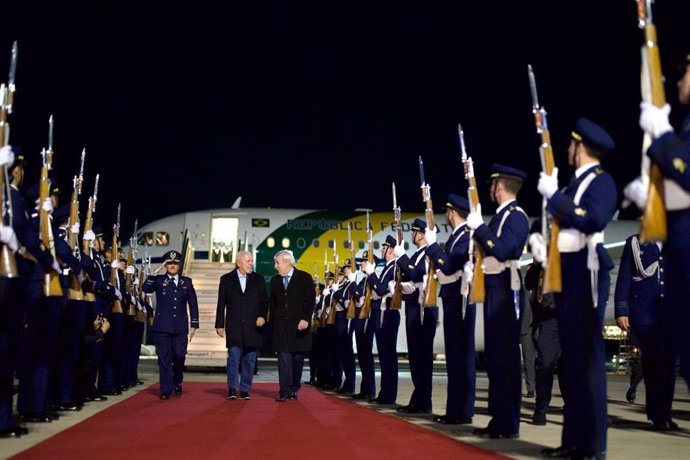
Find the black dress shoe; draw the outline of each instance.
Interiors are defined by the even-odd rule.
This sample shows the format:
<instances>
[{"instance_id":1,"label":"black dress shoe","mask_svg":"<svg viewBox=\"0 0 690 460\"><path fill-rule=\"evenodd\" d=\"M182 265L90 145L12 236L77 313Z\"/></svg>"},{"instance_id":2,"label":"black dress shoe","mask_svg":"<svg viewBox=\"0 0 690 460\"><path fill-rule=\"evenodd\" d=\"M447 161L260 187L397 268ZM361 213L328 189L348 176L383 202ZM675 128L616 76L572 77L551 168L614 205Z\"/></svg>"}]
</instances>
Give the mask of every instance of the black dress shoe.
<instances>
[{"instance_id":1,"label":"black dress shoe","mask_svg":"<svg viewBox=\"0 0 690 460\"><path fill-rule=\"evenodd\" d=\"M252 399L249 393L250 392L247 392L241 391L239 397L240 399L245 400L250 400Z\"/></svg>"},{"instance_id":2,"label":"black dress shoe","mask_svg":"<svg viewBox=\"0 0 690 460\"><path fill-rule=\"evenodd\" d=\"M671 420L668 420L667 422L669 429L669 430L674 431L679 430L679 428L678 424Z\"/></svg>"},{"instance_id":3,"label":"black dress shoe","mask_svg":"<svg viewBox=\"0 0 690 460\"><path fill-rule=\"evenodd\" d=\"M376 397L372 394L368 394L360 392L353 395L352 396L353 399L358 400L368 400Z\"/></svg>"},{"instance_id":4,"label":"black dress shoe","mask_svg":"<svg viewBox=\"0 0 690 460\"><path fill-rule=\"evenodd\" d=\"M375 395L370 395L369 400L368 398L368 403L378 403L378 397L374 396Z\"/></svg>"},{"instance_id":5,"label":"black dress shoe","mask_svg":"<svg viewBox=\"0 0 690 460\"><path fill-rule=\"evenodd\" d=\"M285 402L289 400L289 395L283 394L279 394L279 396L274 400L277 402Z\"/></svg>"},{"instance_id":6,"label":"black dress shoe","mask_svg":"<svg viewBox=\"0 0 690 460\"><path fill-rule=\"evenodd\" d=\"M140 380L138 380L134 383L133 387L134 385L139 386L144 384L144 382Z\"/></svg>"},{"instance_id":7,"label":"black dress shoe","mask_svg":"<svg viewBox=\"0 0 690 460\"><path fill-rule=\"evenodd\" d=\"M518 433L501 433L494 430L489 427L483 428L477 428L473 430L473 434L477 436L484 437L488 437L492 439L511 439L520 437Z\"/></svg>"},{"instance_id":8,"label":"black dress shoe","mask_svg":"<svg viewBox=\"0 0 690 460\"><path fill-rule=\"evenodd\" d=\"M57 420L60 418L60 414L57 412L48 411L44 413L47 416L52 420Z\"/></svg>"},{"instance_id":9,"label":"black dress shoe","mask_svg":"<svg viewBox=\"0 0 690 460\"><path fill-rule=\"evenodd\" d=\"M237 399L236 389L232 388L228 390L228 391L226 399L231 400Z\"/></svg>"},{"instance_id":10,"label":"black dress shoe","mask_svg":"<svg viewBox=\"0 0 690 460\"><path fill-rule=\"evenodd\" d=\"M30 423L49 423L54 420L48 414L44 413L28 413L26 414L18 414L18 418L21 422Z\"/></svg>"},{"instance_id":11,"label":"black dress shoe","mask_svg":"<svg viewBox=\"0 0 690 460\"><path fill-rule=\"evenodd\" d=\"M63 411L80 411L83 407L84 406L78 404L72 403L66 403L59 406L58 405L58 410Z\"/></svg>"},{"instance_id":12,"label":"black dress shoe","mask_svg":"<svg viewBox=\"0 0 690 460\"><path fill-rule=\"evenodd\" d=\"M342 387L340 388L339 388L335 391L337 395L338 394L342 395L345 394L351 394L354 392L351 390L346 389Z\"/></svg>"},{"instance_id":13,"label":"black dress shoe","mask_svg":"<svg viewBox=\"0 0 690 460\"><path fill-rule=\"evenodd\" d=\"M545 457L554 458L570 458L576 454L575 449L568 447L564 446L560 446L556 448L546 448L541 450L541 456Z\"/></svg>"},{"instance_id":14,"label":"black dress shoe","mask_svg":"<svg viewBox=\"0 0 690 460\"><path fill-rule=\"evenodd\" d=\"M28 434L28 429L25 428L18 425L15 425L0 431L0 438L17 438L24 434Z\"/></svg>"},{"instance_id":15,"label":"black dress shoe","mask_svg":"<svg viewBox=\"0 0 690 460\"><path fill-rule=\"evenodd\" d=\"M97 395L93 396L89 396L84 399L88 402L100 402L107 401L108 399L106 396L102 395Z\"/></svg>"},{"instance_id":16,"label":"black dress shoe","mask_svg":"<svg viewBox=\"0 0 690 460\"><path fill-rule=\"evenodd\" d=\"M530 399L535 398L535 392L532 390L531 390L527 392L524 397Z\"/></svg>"},{"instance_id":17,"label":"black dress shoe","mask_svg":"<svg viewBox=\"0 0 690 460\"><path fill-rule=\"evenodd\" d=\"M436 416L433 418L434 422L447 425L462 424L472 424L472 417L454 417L446 415L441 416Z\"/></svg>"},{"instance_id":18,"label":"black dress shoe","mask_svg":"<svg viewBox=\"0 0 690 460\"><path fill-rule=\"evenodd\" d=\"M288 395L288 399L291 400L297 400L298 398L297 392L293 391Z\"/></svg>"},{"instance_id":19,"label":"black dress shoe","mask_svg":"<svg viewBox=\"0 0 690 460\"><path fill-rule=\"evenodd\" d=\"M541 413L534 413L532 417L532 421L533 425L542 426L546 425L547 424L546 415Z\"/></svg>"},{"instance_id":20,"label":"black dress shoe","mask_svg":"<svg viewBox=\"0 0 690 460\"><path fill-rule=\"evenodd\" d=\"M169 400L170 398L170 394L168 393L166 394L161 394L160 397L161 400Z\"/></svg>"},{"instance_id":21,"label":"black dress shoe","mask_svg":"<svg viewBox=\"0 0 690 460\"><path fill-rule=\"evenodd\" d=\"M181 385L179 385L174 388L174 393L177 395L175 396L181 397L183 390Z\"/></svg>"},{"instance_id":22,"label":"black dress shoe","mask_svg":"<svg viewBox=\"0 0 690 460\"><path fill-rule=\"evenodd\" d=\"M122 394L122 392L116 389L114 389L112 390L103 392L104 395L113 396L118 396Z\"/></svg>"},{"instance_id":23,"label":"black dress shoe","mask_svg":"<svg viewBox=\"0 0 690 460\"><path fill-rule=\"evenodd\" d=\"M626 399L629 403L633 404L635 402L636 396L636 388L632 387L629 387L626 393Z\"/></svg>"},{"instance_id":24,"label":"black dress shoe","mask_svg":"<svg viewBox=\"0 0 690 460\"><path fill-rule=\"evenodd\" d=\"M657 422L659 421L653 421L650 427L651 431L670 431L671 429L668 422L666 421Z\"/></svg>"},{"instance_id":25,"label":"black dress shoe","mask_svg":"<svg viewBox=\"0 0 690 460\"><path fill-rule=\"evenodd\" d=\"M421 408L414 406L410 404L410 405L398 407L396 411L400 413L415 414L426 414L431 413L431 408Z\"/></svg>"}]
</instances>

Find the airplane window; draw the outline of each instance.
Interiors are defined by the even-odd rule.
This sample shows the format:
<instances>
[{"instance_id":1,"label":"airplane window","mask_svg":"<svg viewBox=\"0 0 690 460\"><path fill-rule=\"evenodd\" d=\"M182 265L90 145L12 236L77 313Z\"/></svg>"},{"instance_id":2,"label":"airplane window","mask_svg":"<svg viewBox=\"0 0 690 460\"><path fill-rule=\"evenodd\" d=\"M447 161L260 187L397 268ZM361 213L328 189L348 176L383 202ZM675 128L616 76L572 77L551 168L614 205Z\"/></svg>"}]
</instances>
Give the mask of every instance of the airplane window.
<instances>
[{"instance_id":1,"label":"airplane window","mask_svg":"<svg viewBox=\"0 0 690 460\"><path fill-rule=\"evenodd\" d=\"M296 244L299 249L304 249L306 246L306 241L305 239L301 237L296 240Z\"/></svg>"},{"instance_id":2,"label":"airplane window","mask_svg":"<svg viewBox=\"0 0 690 460\"><path fill-rule=\"evenodd\" d=\"M152 246L153 244L153 232L144 232L139 236L138 240L138 244L141 246L145 245Z\"/></svg>"},{"instance_id":3,"label":"airplane window","mask_svg":"<svg viewBox=\"0 0 690 460\"><path fill-rule=\"evenodd\" d=\"M285 248L289 248L290 246L290 239L286 237L284 237L281 242L282 247Z\"/></svg>"},{"instance_id":4,"label":"airplane window","mask_svg":"<svg viewBox=\"0 0 690 460\"><path fill-rule=\"evenodd\" d=\"M156 235L156 245L159 246L168 246L169 244L169 234L166 232L157 232Z\"/></svg>"},{"instance_id":5,"label":"airplane window","mask_svg":"<svg viewBox=\"0 0 690 460\"><path fill-rule=\"evenodd\" d=\"M272 248L275 247L275 240L273 237L269 237L266 241L267 246L268 248Z\"/></svg>"},{"instance_id":6,"label":"airplane window","mask_svg":"<svg viewBox=\"0 0 690 460\"><path fill-rule=\"evenodd\" d=\"M318 239L314 239L312 242L313 247L316 248L320 247L320 241Z\"/></svg>"},{"instance_id":7,"label":"airplane window","mask_svg":"<svg viewBox=\"0 0 690 460\"><path fill-rule=\"evenodd\" d=\"M380 243L378 241L374 241L373 243L374 249L378 250L380 247Z\"/></svg>"},{"instance_id":8,"label":"airplane window","mask_svg":"<svg viewBox=\"0 0 690 460\"><path fill-rule=\"evenodd\" d=\"M334 240L329 240L328 243L328 248L334 248L335 242Z\"/></svg>"},{"instance_id":9,"label":"airplane window","mask_svg":"<svg viewBox=\"0 0 690 460\"><path fill-rule=\"evenodd\" d=\"M363 241L359 241L358 244L359 249L361 250L365 248L365 242Z\"/></svg>"},{"instance_id":10,"label":"airplane window","mask_svg":"<svg viewBox=\"0 0 690 460\"><path fill-rule=\"evenodd\" d=\"M343 241L343 248L345 249L349 249L350 247L350 242L348 241Z\"/></svg>"},{"instance_id":11,"label":"airplane window","mask_svg":"<svg viewBox=\"0 0 690 460\"><path fill-rule=\"evenodd\" d=\"M405 250L409 250L410 246L411 245L407 242L404 242L404 248Z\"/></svg>"}]
</instances>

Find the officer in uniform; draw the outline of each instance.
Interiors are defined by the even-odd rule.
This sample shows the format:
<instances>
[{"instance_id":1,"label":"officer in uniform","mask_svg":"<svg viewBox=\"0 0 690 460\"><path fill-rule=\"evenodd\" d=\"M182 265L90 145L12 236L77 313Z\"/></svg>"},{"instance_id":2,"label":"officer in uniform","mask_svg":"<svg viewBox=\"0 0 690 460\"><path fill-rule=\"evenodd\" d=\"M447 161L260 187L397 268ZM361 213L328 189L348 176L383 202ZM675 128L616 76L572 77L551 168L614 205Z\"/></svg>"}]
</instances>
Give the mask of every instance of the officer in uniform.
<instances>
[{"instance_id":1,"label":"officer in uniform","mask_svg":"<svg viewBox=\"0 0 690 460\"><path fill-rule=\"evenodd\" d=\"M390 310L389 282L393 280L395 261L395 256L393 250L397 243L396 239L389 234L381 246L381 254L386 264L380 276L375 273L373 264L362 263L364 270L367 275L367 282L372 291L372 312L368 322L373 322L381 370L381 389L377 397L369 401L380 404L394 404L397 396L398 379L397 336L400 320L400 312L396 310Z\"/></svg>"},{"instance_id":2,"label":"officer in uniform","mask_svg":"<svg viewBox=\"0 0 690 460\"><path fill-rule=\"evenodd\" d=\"M411 375L414 388L408 405L399 407L397 412L406 413L431 413L432 407L433 343L438 322L438 306L423 306L424 288L423 280L427 272L427 243L423 234L427 226L425 221L417 218L412 223L412 242L417 248L411 258L405 254L402 242L394 248L394 253L397 258L397 264L402 276L402 292L405 305L405 312L408 355Z\"/></svg>"},{"instance_id":3,"label":"officer in uniform","mask_svg":"<svg viewBox=\"0 0 690 460\"><path fill-rule=\"evenodd\" d=\"M487 427L473 430L476 435L494 438L516 438L519 433L521 389L520 327L523 299L522 285L518 265L529 231L528 218L515 199L526 177L525 172L503 165L493 164L490 173L491 182L490 196L498 205L497 211L488 225L484 224L481 214L481 206L468 215L467 226L474 231L474 238L484 251L485 256L483 266L485 277L486 295L484 305L486 363L489 382L489 412L492 418Z\"/></svg>"},{"instance_id":4,"label":"officer in uniform","mask_svg":"<svg viewBox=\"0 0 690 460\"><path fill-rule=\"evenodd\" d=\"M541 173L537 189L547 200L547 210L560 222L561 228L557 243L561 254L562 292L555 295L556 312L562 350L562 361L566 379L567 403L564 409L564 422L561 447L542 450L543 455L555 457L602 456L606 454L606 431L608 427L604 344L602 332L605 303L601 284L606 285L607 270L611 264L603 247L603 231L615 212L617 200L616 186L611 176L601 168L600 163L605 152L615 146L611 137L602 127L585 118L580 118L576 123L568 150L569 164L576 168L574 176L562 191L558 190L557 168L549 175ZM532 251L541 245L532 244ZM536 252L546 253L542 248Z\"/></svg>"},{"instance_id":5,"label":"officer in uniform","mask_svg":"<svg viewBox=\"0 0 690 460\"><path fill-rule=\"evenodd\" d=\"M671 409L675 386L675 356L672 350L672 339L667 327L670 323L664 297L664 281L666 273L659 243L640 243L637 234L627 239L622 253L615 291L615 317L620 328L626 331L632 330L639 343L646 391L646 410L648 419L652 422L652 430L665 431L678 428L677 424L671 420Z\"/></svg>"},{"instance_id":6,"label":"officer in uniform","mask_svg":"<svg viewBox=\"0 0 690 460\"><path fill-rule=\"evenodd\" d=\"M445 206L446 221L453 229L443 249L436 242L436 230L426 229L426 241L433 240L426 251L437 267L437 272L441 286L440 293L443 305L444 340L448 381L447 386L447 398L445 415L435 416L434 421L443 424L471 424L474 411L476 376L475 343L474 339L475 333L476 305L467 303L468 299L461 295L461 285L464 267L468 260L468 252L470 231L466 224L466 219L470 209L468 200L452 192L447 198Z\"/></svg>"},{"instance_id":7,"label":"officer in uniform","mask_svg":"<svg viewBox=\"0 0 690 460\"><path fill-rule=\"evenodd\" d=\"M680 374L690 388L690 311L687 307L687 300L690 296L690 217L690 115L685 118L678 133L674 133L668 119L671 108L667 105L661 109L647 103L643 103L640 119L640 127L655 139L647 153L653 163L658 166L664 178L666 214L668 235L663 251L667 271L665 297L670 310L671 328L680 359ZM682 76L677 84L679 102L684 105L690 104L690 53L683 61Z\"/></svg>"},{"instance_id":8,"label":"officer in uniform","mask_svg":"<svg viewBox=\"0 0 690 460\"><path fill-rule=\"evenodd\" d=\"M155 270L153 274L147 277L142 289L146 293L156 293L156 308L153 327L160 374L160 383L161 399L169 399L174 389L176 396L181 396L182 390L183 370L189 333L190 342L199 326L199 313L196 293L191 278L179 275L181 256L179 252L173 250L167 252L164 256L165 262ZM167 273L163 275L155 275L165 267Z\"/></svg>"}]
</instances>

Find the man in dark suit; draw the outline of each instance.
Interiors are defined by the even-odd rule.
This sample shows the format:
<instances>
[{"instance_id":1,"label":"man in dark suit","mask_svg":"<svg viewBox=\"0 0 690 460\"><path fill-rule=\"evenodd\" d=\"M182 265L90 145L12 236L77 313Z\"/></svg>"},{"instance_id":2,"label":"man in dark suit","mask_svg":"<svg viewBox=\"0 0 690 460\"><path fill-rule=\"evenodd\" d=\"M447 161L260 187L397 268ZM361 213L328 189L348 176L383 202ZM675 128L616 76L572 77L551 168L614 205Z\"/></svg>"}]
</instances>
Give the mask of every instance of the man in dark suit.
<instances>
[{"instance_id":1,"label":"man in dark suit","mask_svg":"<svg viewBox=\"0 0 690 460\"><path fill-rule=\"evenodd\" d=\"M236 269L222 276L220 280L215 327L218 335L226 338L226 345L228 349L227 372L227 380L228 388L227 399L237 399L237 390L239 386L239 399L250 400L250 392L257 355L257 350L262 344L261 329L264 325L268 307L268 299L265 282L263 276L253 271L253 257L249 251L240 251L237 256ZM239 378L240 360L242 372Z\"/></svg>"},{"instance_id":2,"label":"man in dark suit","mask_svg":"<svg viewBox=\"0 0 690 460\"><path fill-rule=\"evenodd\" d=\"M156 306L153 327L160 374L160 383L161 399L169 399L173 389L178 397L182 395L183 367L187 350L188 334L190 342L199 326L199 316L197 298L191 278L179 275L181 256L179 252L173 250L166 253L164 257L165 262L155 270L153 275L148 276L141 290L146 293L156 293ZM155 275L164 268L167 270L165 275Z\"/></svg>"},{"instance_id":3,"label":"man in dark suit","mask_svg":"<svg viewBox=\"0 0 690 460\"><path fill-rule=\"evenodd\" d=\"M305 353L311 349L311 336L310 321L314 307L313 282L309 274L295 268L295 258L291 251L281 250L274 257L274 267L278 273L271 279L270 292L270 316L273 332L273 346L278 355L278 361L280 392L275 401L282 402L292 399L296 399L300 385Z\"/></svg>"}]
</instances>

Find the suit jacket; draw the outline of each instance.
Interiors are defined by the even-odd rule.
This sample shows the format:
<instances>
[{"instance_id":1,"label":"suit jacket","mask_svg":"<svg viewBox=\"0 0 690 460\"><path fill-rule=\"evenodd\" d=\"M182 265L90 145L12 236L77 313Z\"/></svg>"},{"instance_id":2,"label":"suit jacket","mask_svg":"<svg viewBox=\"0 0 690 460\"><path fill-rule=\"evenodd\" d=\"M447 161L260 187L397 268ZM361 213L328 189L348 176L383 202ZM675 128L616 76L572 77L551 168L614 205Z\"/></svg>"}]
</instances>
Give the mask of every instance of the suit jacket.
<instances>
[{"instance_id":1,"label":"suit jacket","mask_svg":"<svg viewBox=\"0 0 690 460\"><path fill-rule=\"evenodd\" d=\"M263 341L260 328L256 327L256 318L261 317L266 318L268 307L268 298L265 281L263 276L255 272L247 274L245 292L242 291L237 269L236 269L220 277L215 327L225 329L226 347L236 346L261 347Z\"/></svg>"},{"instance_id":2,"label":"suit jacket","mask_svg":"<svg viewBox=\"0 0 690 460\"><path fill-rule=\"evenodd\" d=\"M276 275L271 279L270 290L270 319L273 331L273 346L275 352L299 352L311 350L311 327L301 331L296 328L301 319L310 323L315 301L313 280L309 274L295 268L287 288L284 288L283 279L280 275Z\"/></svg>"},{"instance_id":3,"label":"suit jacket","mask_svg":"<svg viewBox=\"0 0 690 460\"><path fill-rule=\"evenodd\" d=\"M152 331L176 334L188 334L189 322L193 328L199 328L199 316L197 298L191 277L180 276L177 285L169 280L168 274L156 276L152 275L148 276L142 287L143 293L156 293L156 306L153 327ZM189 317L187 311L187 306L189 306Z\"/></svg>"}]
</instances>

